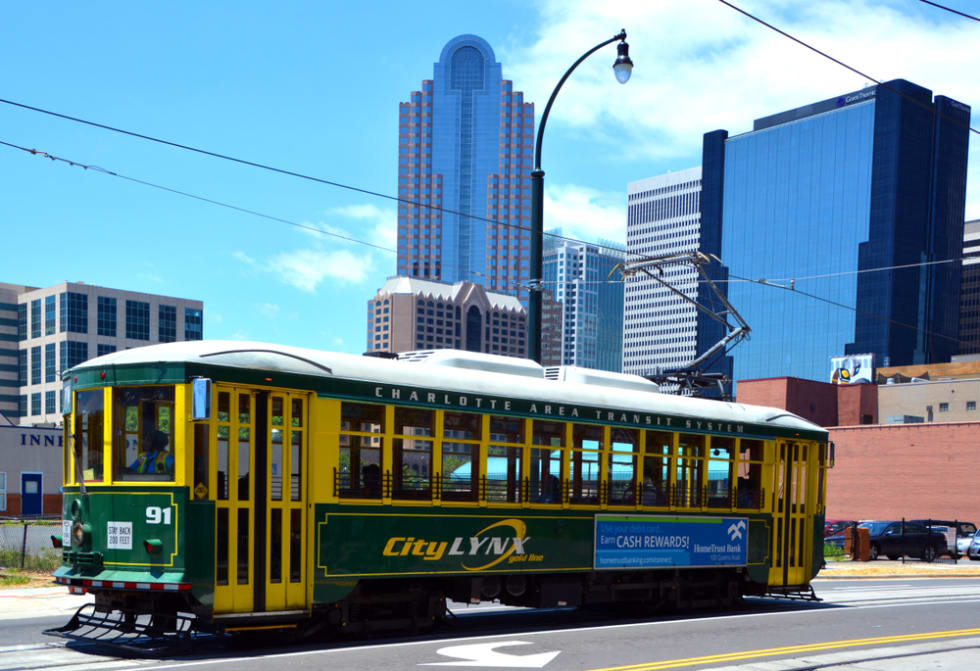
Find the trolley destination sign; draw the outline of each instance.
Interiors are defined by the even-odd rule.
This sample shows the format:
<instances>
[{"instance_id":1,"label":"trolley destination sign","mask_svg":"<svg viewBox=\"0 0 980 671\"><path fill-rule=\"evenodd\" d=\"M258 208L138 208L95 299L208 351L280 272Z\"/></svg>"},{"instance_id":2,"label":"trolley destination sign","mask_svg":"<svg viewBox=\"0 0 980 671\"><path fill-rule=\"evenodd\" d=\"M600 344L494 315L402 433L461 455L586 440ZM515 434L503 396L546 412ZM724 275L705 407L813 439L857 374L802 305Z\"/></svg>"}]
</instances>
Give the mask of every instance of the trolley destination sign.
<instances>
[{"instance_id":1,"label":"trolley destination sign","mask_svg":"<svg viewBox=\"0 0 980 671\"><path fill-rule=\"evenodd\" d=\"M745 425L741 423L700 418L679 417L670 415L618 410L603 408L520 399L427 390L419 388L383 385L373 385L372 398L386 402L430 406L439 406L456 410L492 412L554 418L558 420L577 419L584 421L611 422L624 425L710 432L740 435L745 434Z\"/></svg>"},{"instance_id":2,"label":"trolley destination sign","mask_svg":"<svg viewBox=\"0 0 980 671\"><path fill-rule=\"evenodd\" d=\"M742 517L673 516L645 515L610 515L598 514L595 519L595 547L594 568L599 569L745 566L747 562L747 549L748 519Z\"/></svg>"}]
</instances>

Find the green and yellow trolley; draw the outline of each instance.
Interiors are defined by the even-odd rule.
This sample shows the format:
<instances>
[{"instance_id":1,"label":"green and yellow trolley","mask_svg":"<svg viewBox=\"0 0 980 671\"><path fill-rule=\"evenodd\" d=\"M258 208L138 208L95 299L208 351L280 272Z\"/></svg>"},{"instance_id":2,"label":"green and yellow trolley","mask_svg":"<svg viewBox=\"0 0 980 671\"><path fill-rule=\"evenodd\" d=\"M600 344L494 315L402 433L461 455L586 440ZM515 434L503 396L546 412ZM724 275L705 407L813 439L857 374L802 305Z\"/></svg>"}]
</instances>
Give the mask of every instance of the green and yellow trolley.
<instances>
[{"instance_id":1,"label":"green and yellow trolley","mask_svg":"<svg viewBox=\"0 0 980 671\"><path fill-rule=\"evenodd\" d=\"M530 361L452 350L410 353L395 360L256 343L201 341L157 345L113 353L83 363L66 373L63 565L55 572L57 582L95 595L93 610L78 615L58 633L77 637L84 625L154 634L182 631L222 632L269 628L365 630L393 626L430 624L445 613L447 599L542 607L638 602L668 606L727 605L746 595L812 596L810 581L821 566L825 481L829 460L827 431L783 410L661 394L656 385L638 377L573 368L545 369Z\"/></svg>"}]
</instances>

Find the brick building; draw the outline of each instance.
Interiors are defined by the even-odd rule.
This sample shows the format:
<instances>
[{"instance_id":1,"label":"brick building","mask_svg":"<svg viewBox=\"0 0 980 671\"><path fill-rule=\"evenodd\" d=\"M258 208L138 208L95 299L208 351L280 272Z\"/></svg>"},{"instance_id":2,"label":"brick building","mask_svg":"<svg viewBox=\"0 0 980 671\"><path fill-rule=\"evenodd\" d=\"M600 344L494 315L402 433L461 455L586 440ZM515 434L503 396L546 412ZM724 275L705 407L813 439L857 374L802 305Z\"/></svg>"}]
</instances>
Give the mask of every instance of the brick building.
<instances>
[{"instance_id":1,"label":"brick building","mask_svg":"<svg viewBox=\"0 0 980 671\"><path fill-rule=\"evenodd\" d=\"M920 383L877 385L872 384L838 385L795 378L770 378L738 382L738 402L786 409L828 428L835 447L836 463L828 477L827 494L827 519L891 519L914 518L957 519L977 523L980 519L980 489L976 485L976 465L980 464L980 421L939 421L909 424L878 424L880 403L893 404L904 392L909 402L926 388ZM949 393L941 386L929 385L941 393ZM964 383L951 381L944 385Z\"/></svg>"}]
</instances>

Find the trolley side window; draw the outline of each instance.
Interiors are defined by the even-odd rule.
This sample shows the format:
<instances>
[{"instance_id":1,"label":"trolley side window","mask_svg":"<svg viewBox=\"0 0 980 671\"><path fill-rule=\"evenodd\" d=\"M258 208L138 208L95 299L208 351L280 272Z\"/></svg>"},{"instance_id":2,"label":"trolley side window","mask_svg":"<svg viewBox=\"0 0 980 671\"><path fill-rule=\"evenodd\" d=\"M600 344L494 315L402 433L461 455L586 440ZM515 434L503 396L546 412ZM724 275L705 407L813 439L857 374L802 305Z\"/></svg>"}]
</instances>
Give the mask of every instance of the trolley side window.
<instances>
[{"instance_id":1,"label":"trolley side window","mask_svg":"<svg viewBox=\"0 0 980 671\"><path fill-rule=\"evenodd\" d=\"M672 468L674 434L667 432L647 430L645 436L646 442L643 460L643 469L642 502L643 506L667 506L669 502L669 496L670 476Z\"/></svg>"},{"instance_id":2,"label":"trolley side window","mask_svg":"<svg viewBox=\"0 0 980 671\"><path fill-rule=\"evenodd\" d=\"M573 428L573 448L570 455L570 502L578 504L599 504L600 467L600 453L603 443L603 427L596 425L575 424Z\"/></svg>"},{"instance_id":3,"label":"trolley side window","mask_svg":"<svg viewBox=\"0 0 980 671\"><path fill-rule=\"evenodd\" d=\"M485 496L488 501L517 503L521 500L523 447L524 441L524 419L501 416L490 416L490 443L488 450Z\"/></svg>"},{"instance_id":4,"label":"trolley side window","mask_svg":"<svg viewBox=\"0 0 980 671\"><path fill-rule=\"evenodd\" d=\"M382 436L385 430L385 406L342 402L341 407L341 432L339 438L339 468L335 475L335 490L339 496L380 499L382 495Z\"/></svg>"},{"instance_id":5,"label":"trolley side window","mask_svg":"<svg viewBox=\"0 0 980 671\"><path fill-rule=\"evenodd\" d=\"M76 399L75 440L75 460L79 464L83 480L88 481L101 481L103 477L104 407L104 394L102 389L77 392Z\"/></svg>"},{"instance_id":6,"label":"trolley side window","mask_svg":"<svg viewBox=\"0 0 980 671\"><path fill-rule=\"evenodd\" d=\"M174 428L174 388L170 386L115 388L113 394L113 453L114 475L116 480L173 481L175 471Z\"/></svg>"},{"instance_id":7,"label":"trolley side window","mask_svg":"<svg viewBox=\"0 0 980 671\"><path fill-rule=\"evenodd\" d=\"M530 469L529 492L532 501L538 503L562 503L564 474L562 470L562 453L565 441L565 423L534 420L532 434L532 446L530 454Z\"/></svg>"},{"instance_id":8,"label":"trolley side window","mask_svg":"<svg viewBox=\"0 0 980 671\"><path fill-rule=\"evenodd\" d=\"M392 494L393 498L427 499L431 497L432 458L434 429L434 411L400 407L396 407L393 446L393 490Z\"/></svg>"},{"instance_id":9,"label":"trolley side window","mask_svg":"<svg viewBox=\"0 0 980 671\"><path fill-rule=\"evenodd\" d=\"M710 449L708 457L707 485L708 491L708 499L707 503L709 507L730 508L732 503L734 458L735 442L734 438L714 436L710 438Z\"/></svg>"},{"instance_id":10,"label":"trolley side window","mask_svg":"<svg viewBox=\"0 0 980 671\"><path fill-rule=\"evenodd\" d=\"M445 412L443 422L442 462L441 466L442 482L441 496L445 500L476 500L478 491L480 450L480 443L482 436L482 415L470 413Z\"/></svg>"},{"instance_id":11,"label":"trolley side window","mask_svg":"<svg viewBox=\"0 0 980 671\"><path fill-rule=\"evenodd\" d=\"M762 475L764 456L764 444L762 440L740 439L739 444L738 474L736 495L739 508L759 509L763 507Z\"/></svg>"}]
</instances>

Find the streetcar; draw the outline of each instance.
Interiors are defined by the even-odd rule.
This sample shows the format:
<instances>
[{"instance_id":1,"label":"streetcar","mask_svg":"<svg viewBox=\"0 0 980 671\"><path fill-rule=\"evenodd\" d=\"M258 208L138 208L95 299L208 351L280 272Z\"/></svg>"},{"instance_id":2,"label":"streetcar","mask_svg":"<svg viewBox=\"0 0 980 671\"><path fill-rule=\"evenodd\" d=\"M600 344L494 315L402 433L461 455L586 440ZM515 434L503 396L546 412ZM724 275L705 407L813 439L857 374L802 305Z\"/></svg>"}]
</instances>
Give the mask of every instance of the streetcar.
<instances>
[{"instance_id":1,"label":"streetcar","mask_svg":"<svg viewBox=\"0 0 980 671\"><path fill-rule=\"evenodd\" d=\"M161 636L192 632L245 632L268 629L366 631L391 627L425 628L447 615L447 602L489 602L528 607L598 606L633 603L670 609L732 604L748 594L815 598L809 583L822 564L826 477L833 453L825 430L785 410L665 394L643 377L570 367L546 368L527 360L456 350L421 351L384 358L237 341L195 341L161 344L111 353L85 362L64 373L63 530L54 540L64 555L54 579L74 592L94 594L94 603L52 633L77 638L93 628Z\"/></svg>"}]
</instances>

